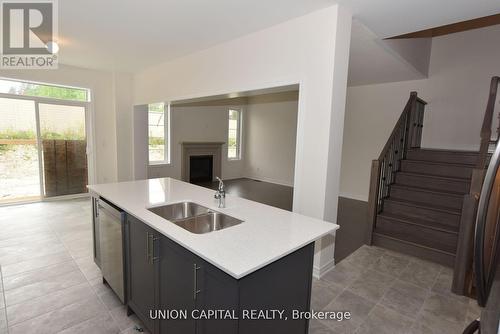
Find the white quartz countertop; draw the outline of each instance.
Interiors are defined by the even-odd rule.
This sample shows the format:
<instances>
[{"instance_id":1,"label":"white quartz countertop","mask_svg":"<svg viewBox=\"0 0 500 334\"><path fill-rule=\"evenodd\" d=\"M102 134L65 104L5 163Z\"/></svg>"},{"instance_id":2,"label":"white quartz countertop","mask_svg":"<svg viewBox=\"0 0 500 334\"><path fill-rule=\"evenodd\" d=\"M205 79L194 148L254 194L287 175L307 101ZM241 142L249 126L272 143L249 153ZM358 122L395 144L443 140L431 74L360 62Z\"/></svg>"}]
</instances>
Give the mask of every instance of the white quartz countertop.
<instances>
[{"instance_id":1,"label":"white quartz countertop","mask_svg":"<svg viewBox=\"0 0 500 334\"><path fill-rule=\"evenodd\" d=\"M170 178L159 178L159 179L92 185L88 187L92 193L99 195L179 244L233 277L239 279L265 266L338 229L338 225L266 205L227 194L225 208L217 208L213 195L215 191ZM180 202L191 201L217 211L235 217L245 222L225 229L204 234L194 234L170 222L148 210L146 208Z\"/></svg>"}]
</instances>

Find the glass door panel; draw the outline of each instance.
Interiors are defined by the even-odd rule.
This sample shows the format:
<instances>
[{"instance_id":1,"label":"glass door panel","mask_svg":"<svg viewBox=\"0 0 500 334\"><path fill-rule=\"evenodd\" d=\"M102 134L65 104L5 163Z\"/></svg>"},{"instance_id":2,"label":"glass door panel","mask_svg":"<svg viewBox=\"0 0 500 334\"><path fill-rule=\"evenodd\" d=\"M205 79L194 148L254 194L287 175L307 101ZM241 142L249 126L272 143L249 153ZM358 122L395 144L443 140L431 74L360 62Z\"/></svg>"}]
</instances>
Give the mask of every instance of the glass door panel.
<instances>
[{"instance_id":1,"label":"glass door panel","mask_svg":"<svg viewBox=\"0 0 500 334\"><path fill-rule=\"evenodd\" d=\"M72 106L68 105L39 103L38 106L40 125L40 133L43 158L44 197L50 197L74 194L78 194L87 192L88 176L87 159L86 150L87 144L85 126L85 108L80 106Z\"/></svg>"},{"instance_id":2,"label":"glass door panel","mask_svg":"<svg viewBox=\"0 0 500 334\"><path fill-rule=\"evenodd\" d=\"M35 102L28 100L4 98L0 98L0 204L33 199L39 199L41 190L40 184L39 163L39 158L37 140L36 119Z\"/></svg>"}]
</instances>

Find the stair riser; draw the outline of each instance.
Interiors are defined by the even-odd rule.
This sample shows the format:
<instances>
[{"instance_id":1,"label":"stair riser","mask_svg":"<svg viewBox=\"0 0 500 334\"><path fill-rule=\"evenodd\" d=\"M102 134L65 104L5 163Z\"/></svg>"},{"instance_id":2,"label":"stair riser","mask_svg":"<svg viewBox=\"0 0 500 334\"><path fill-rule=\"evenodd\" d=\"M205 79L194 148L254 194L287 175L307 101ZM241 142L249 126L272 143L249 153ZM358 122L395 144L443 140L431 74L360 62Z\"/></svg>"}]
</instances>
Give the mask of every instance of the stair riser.
<instances>
[{"instance_id":1,"label":"stair riser","mask_svg":"<svg viewBox=\"0 0 500 334\"><path fill-rule=\"evenodd\" d=\"M440 223L455 227L459 225L460 215L453 214L446 212L438 211L430 209L419 207L405 205L393 202L385 201L384 204L383 211L395 215L400 215L417 218L436 221Z\"/></svg>"},{"instance_id":2,"label":"stair riser","mask_svg":"<svg viewBox=\"0 0 500 334\"><path fill-rule=\"evenodd\" d=\"M466 181L444 180L441 179L427 178L423 176L403 175L399 173L396 173L396 184L418 187L424 188L432 190L440 190L458 192L463 194L468 193L470 184Z\"/></svg>"},{"instance_id":3,"label":"stair riser","mask_svg":"<svg viewBox=\"0 0 500 334\"><path fill-rule=\"evenodd\" d=\"M396 238L418 244L448 252L455 253L457 241L457 235L455 234L432 229L417 225L407 224L378 216L376 224L376 232Z\"/></svg>"},{"instance_id":4,"label":"stair riser","mask_svg":"<svg viewBox=\"0 0 500 334\"><path fill-rule=\"evenodd\" d=\"M477 154L465 153L454 152L448 151L436 151L416 150L412 150L407 153L407 159L412 160L418 160L436 162L440 162L462 164L468 164L472 165L476 164L477 160Z\"/></svg>"},{"instance_id":5,"label":"stair riser","mask_svg":"<svg viewBox=\"0 0 500 334\"><path fill-rule=\"evenodd\" d=\"M468 167L448 165L440 165L425 163L427 162L411 161L406 160L401 162L401 170L407 172L416 173L420 173L439 176L451 177L466 178L470 178L472 174L472 168Z\"/></svg>"},{"instance_id":6,"label":"stair riser","mask_svg":"<svg viewBox=\"0 0 500 334\"><path fill-rule=\"evenodd\" d=\"M383 248L402 253L419 258L437 263L449 267L454 267L454 256L450 255L428 249L421 248L417 246L409 244L392 239L386 238L380 235L375 233L373 236L373 245Z\"/></svg>"},{"instance_id":7,"label":"stair riser","mask_svg":"<svg viewBox=\"0 0 500 334\"><path fill-rule=\"evenodd\" d=\"M432 193L412 190L410 189L404 189L392 187L390 193L391 198L395 198L403 200L407 200L411 201L440 206L453 209L462 209L463 196L456 196L438 193Z\"/></svg>"}]
</instances>

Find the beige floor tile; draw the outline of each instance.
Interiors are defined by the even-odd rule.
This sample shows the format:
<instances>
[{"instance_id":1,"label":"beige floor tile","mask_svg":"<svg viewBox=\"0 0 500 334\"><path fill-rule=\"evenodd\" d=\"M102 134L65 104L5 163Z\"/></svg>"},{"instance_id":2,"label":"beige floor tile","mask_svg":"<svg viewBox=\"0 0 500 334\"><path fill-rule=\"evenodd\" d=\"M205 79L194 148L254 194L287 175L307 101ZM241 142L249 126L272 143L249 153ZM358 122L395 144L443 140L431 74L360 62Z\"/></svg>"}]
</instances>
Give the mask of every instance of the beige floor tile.
<instances>
[{"instance_id":1,"label":"beige floor tile","mask_svg":"<svg viewBox=\"0 0 500 334\"><path fill-rule=\"evenodd\" d=\"M0 333L8 331L7 330L7 320L6 309L0 309Z\"/></svg>"},{"instance_id":2,"label":"beige floor tile","mask_svg":"<svg viewBox=\"0 0 500 334\"><path fill-rule=\"evenodd\" d=\"M56 310L65 306L88 298L94 293L90 286L86 281L84 283L45 295L41 297L35 298L10 306L7 310L9 325L13 325L36 317L51 311Z\"/></svg>"},{"instance_id":3,"label":"beige floor tile","mask_svg":"<svg viewBox=\"0 0 500 334\"><path fill-rule=\"evenodd\" d=\"M461 296L453 293L451 289L453 278L453 272L451 268L443 268L437 278L436 281L431 290L434 292L451 297L456 298L464 302L468 303L471 298L465 296Z\"/></svg>"},{"instance_id":4,"label":"beige floor tile","mask_svg":"<svg viewBox=\"0 0 500 334\"><path fill-rule=\"evenodd\" d=\"M398 280L391 286L381 299L380 304L404 315L412 318L416 318L429 292L428 290L406 282Z\"/></svg>"},{"instance_id":5,"label":"beige floor tile","mask_svg":"<svg viewBox=\"0 0 500 334\"><path fill-rule=\"evenodd\" d=\"M370 334L374 333L381 334L400 334L409 333L414 321L398 313L378 305L377 304L369 314L367 318L356 331L356 334Z\"/></svg>"},{"instance_id":6,"label":"beige floor tile","mask_svg":"<svg viewBox=\"0 0 500 334\"><path fill-rule=\"evenodd\" d=\"M52 311L40 316L18 324L13 326L9 326L10 334L49 334L56 333L85 321L107 313L106 309L94 295L92 297L66 306L62 308Z\"/></svg>"},{"instance_id":7,"label":"beige floor tile","mask_svg":"<svg viewBox=\"0 0 500 334\"><path fill-rule=\"evenodd\" d=\"M368 270L358 277L359 278L347 287L352 292L358 295L368 299L375 303L379 301L392 284L395 278L391 276L386 275L374 270Z\"/></svg>"},{"instance_id":8,"label":"beige floor tile","mask_svg":"<svg viewBox=\"0 0 500 334\"><path fill-rule=\"evenodd\" d=\"M25 245L21 247L17 246L8 247L0 249L0 263L4 266L30 260L38 257L45 256L49 256L53 254L57 254L65 251L66 249L63 244L58 242L53 243L48 245L41 245L36 243Z\"/></svg>"},{"instance_id":9,"label":"beige floor tile","mask_svg":"<svg viewBox=\"0 0 500 334\"><path fill-rule=\"evenodd\" d=\"M49 294L54 293L60 290L86 282L85 278L79 270L71 272L58 276L52 277L27 285L17 288L5 291L6 307Z\"/></svg>"},{"instance_id":10,"label":"beige floor tile","mask_svg":"<svg viewBox=\"0 0 500 334\"><path fill-rule=\"evenodd\" d=\"M353 333L360 324L364 321L375 304L367 299L357 295L347 290L345 290L342 294L337 297L334 301L326 306L324 310L327 311L349 311L351 314L351 319L342 321L330 320L321 320L322 323L338 333Z\"/></svg>"},{"instance_id":11,"label":"beige floor tile","mask_svg":"<svg viewBox=\"0 0 500 334\"><path fill-rule=\"evenodd\" d=\"M109 285L103 283L102 275L98 277L93 279L89 281L90 284L93 289L98 296L108 292L112 291Z\"/></svg>"},{"instance_id":12,"label":"beige floor tile","mask_svg":"<svg viewBox=\"0 0 500 334\"><path fill-rule=\"evenodd\" d=\"M337 284L344 287L350 284L360 276L363 271L363 269L350 263L346 261L346 258L345 260L336 265L332 270L325 274L322 278L322 280L333 283Z\"/></svg>"},{"instance_id":13,"label":"beige floor tile","mask_svg":"<svg viewBox=\"0 0 500 334\"><path fill-rule=\"evenodd\" d=\"M400 276L407 267L410 261L408 257L395 254L397 253L392 253L386 252L375 262L371 268L378 271L383 273L389 275L396 277Z\"/></svg>"},{"instance_id":14,"label":"beige floor tile","mask_svg":"<svg viewBox=\"0 0 500 334\"><path fill-rule=\"evenodd\" d=\"M135 327L136 326L142 327L142 325L140 321L135 315L127 316L126 306L121 305L110 310L110 313L115 322L119 328L120 330L124 330Z\"/></svg>"},{"instance_id":15,"label":"beige floor tile","mask_svg":"<svg viewBox=\"0 0 500 334\"><path fill-rule=\"evenodd\" d=\"M120 333L120 330L114 321L112 317L108 314L103 314L85 321L75 325L60 332L57 334L90 334L88 333L97 334L115 334Z\"/></svg>"},{"instance_id":16,"label":"beige floor tile","mask_svg":"<svg viewBox=\"0 0 500 334\"><path fill-rule=\"evenodd\" d=\"M442 330L445 333L459 333L458 330L463 330L468 304L461 302L454 298L441 295L431 292L429 296L425 301L420 312L417 322L428 328L433 328Z\"/></svg>"},{"instance_id":17,"label":"beige floor tile","mask_svg":"<svg viewBox=\"0 0 500 334\"><path fill-rule=\"evenodd\" d=\"M115 293L110 289L110 290L106 292L99 295L99 297L103 304L110 310L122 305L122 303Z\"/></svg>"},{"instance_id":18,"label":"beige floor tile","mask_svg":"<svg viewBox=\"0 0 500 334\"><path fill-rule=\"evenodd\" d=\"M51 265L60 263L68 261L72 259L69 253L65 250L58 253L52 254L45 256L37 257L30 260L8 265L2 267L4 277L7 277L29 271L43 268Z\"/></svg>"},{"instance_id":19,"label":"beige floor tile","mask_svg":"<svg viewBox=\"0 0 500 334\"><path fill-rule=\"evenodd\" d=\"M344 288L338 285L322 280L318 280L314 279L313 281L311 299L311 308L318 311L321 310L333 300L342 292Z\"/></svg>"},{"instance_id":20,"label":"beige floor tile","mask_svg":"<svg viewBox=\"0 0 500 334\"><path fill-rule=\"evenodd\" d=\"M49 266L36 270L12 276L8 277L4 277L3 281L5 290L8 290L21 287L30 284L53 277L65 274L79 269L75 262L72 260L64 262Z\"/></svg>"},{"instance_id":21,"label":"beige floor tile","mask_svg":"<svg viewBox=\"0 0 500 334\"><path fill-rule=\"evenodd\" d=\"M88 280L91 280L98 277L101 277L102 275L100 268L96 265L93 258L89 256L90 257L74 259L80 269Z\"/></svg>"},{"instance_id":22,"label":"beige floor tile","mask_svg":"<svg viewBox=\"0 0 500 334\"><path fill-rule=\"evenodd\" d=\"M370 268L385 252L379 248L367 246L368 245L364 245L361 247L352 254L347 257L349 258L343 259L353 265L358 267L364 270Z\"/></svg>"},{"instance_id":23,"label":"beige floor tile","mask_svg":"<svg viewBox=\"0 0 500 334\"><path fill-rule=\"evenodd\" d=\"M430 289L432 288L442 268L440 265L431 262L419 260L411 260L407 267L400 276L400 279L419 286L423 288Z\"/></svg>"}]
</instances>

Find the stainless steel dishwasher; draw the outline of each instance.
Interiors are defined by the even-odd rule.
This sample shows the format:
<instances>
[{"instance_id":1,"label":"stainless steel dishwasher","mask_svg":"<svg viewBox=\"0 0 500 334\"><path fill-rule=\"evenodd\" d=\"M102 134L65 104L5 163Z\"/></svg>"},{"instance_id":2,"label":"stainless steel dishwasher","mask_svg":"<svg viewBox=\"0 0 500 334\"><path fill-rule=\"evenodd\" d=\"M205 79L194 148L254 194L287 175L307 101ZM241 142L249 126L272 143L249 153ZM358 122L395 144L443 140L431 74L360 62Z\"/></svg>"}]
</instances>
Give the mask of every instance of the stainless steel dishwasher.
<instances>
[{"instance_id":1,"label":"stainless steel dishwasher","mask_svg":"<svg viewBox=\"0 0 500 334\"><path fill-rule=\"evenodd\" d=\"M104 282L107 283L123 303L126 303L125 296L124 253L123 236L124 236L125 212L105 200L101 197L98 202L98 215L100 227L99 233L100 239L100 244L101 266Z\"/></svg>"}]
</instances>

